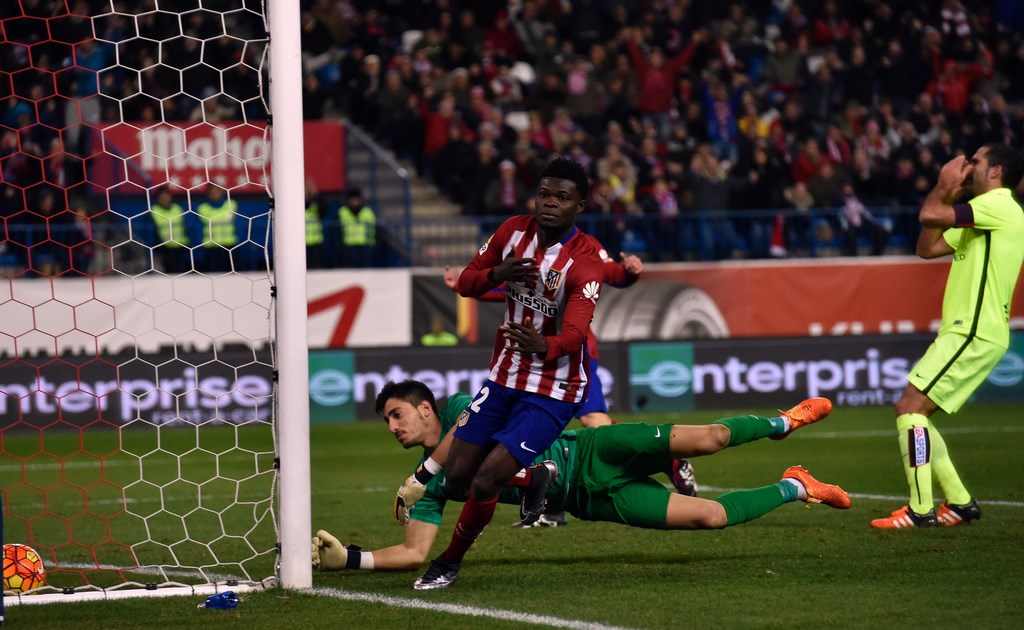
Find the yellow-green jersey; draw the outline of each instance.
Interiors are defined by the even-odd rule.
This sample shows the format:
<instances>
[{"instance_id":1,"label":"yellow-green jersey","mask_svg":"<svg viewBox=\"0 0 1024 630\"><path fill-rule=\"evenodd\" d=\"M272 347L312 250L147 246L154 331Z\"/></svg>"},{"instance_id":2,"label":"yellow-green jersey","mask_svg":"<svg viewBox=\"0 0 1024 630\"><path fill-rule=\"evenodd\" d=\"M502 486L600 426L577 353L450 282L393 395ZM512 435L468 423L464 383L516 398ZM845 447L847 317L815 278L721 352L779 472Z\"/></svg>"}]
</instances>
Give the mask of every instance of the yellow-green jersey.
<instances>
[{"instance_id":1,"label":"yellow-green jersey","mask_svg":"<svg viewBox=\"0 0 1024 630\"><path fill-rule=\"evenodd\" d=\"M955 250L943 298L942 319L939 333L952 332L989 341L1005 347L1009 345L1009 315L1010 305L1024 259L1024 211L1008 188L998 188L979 195L965 204L957 204L957 226L947 229L943 234L945 241Z\"/></svg>"}]
</instances>

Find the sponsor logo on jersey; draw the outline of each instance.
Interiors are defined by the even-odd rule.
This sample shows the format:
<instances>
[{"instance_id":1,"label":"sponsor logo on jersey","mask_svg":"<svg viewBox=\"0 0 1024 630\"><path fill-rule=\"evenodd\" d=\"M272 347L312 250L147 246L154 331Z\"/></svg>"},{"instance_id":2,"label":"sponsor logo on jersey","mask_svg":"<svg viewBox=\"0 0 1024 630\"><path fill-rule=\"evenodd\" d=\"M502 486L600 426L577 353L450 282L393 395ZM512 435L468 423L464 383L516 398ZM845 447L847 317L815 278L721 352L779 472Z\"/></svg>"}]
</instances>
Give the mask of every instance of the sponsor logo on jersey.
<instances>
[{"instance_id":1,"label":"sponsor logo on jersey","mask_svg":"<svg viewBox=\"0 0 1024 630\"><path fill-rule=\"evenodd\" d=\"M584 288L584 298L589 299L596 305L597 301L599 297L600 283L596 281L589 281Z\"/></svg>"},{"instance_id":2,"label":"sponsor logo on jersey","mask_svg":"<svg viewBox=\"0 0 1024 630\"><path fill-rule=\"evenodd\" d=\"M560 311L558 303L537 294L533 291L527 291L520 285L512 283L506 285L507 291L507 295L516 302L526 307L539 312L549 317L557 317Z\"/></svg>"},{"instance_id":3,"label":"sponsor logo on jersey","mask_svg":"<svg viewBox=\"0 0 1024 630\"><path fill-rule=\"evenodd\" d=\"M563 275L562 270L553 269L549 269L545 278L544 284L547 289L551 291L557 289L561 282Z\"/></svg>"}]
</instances>

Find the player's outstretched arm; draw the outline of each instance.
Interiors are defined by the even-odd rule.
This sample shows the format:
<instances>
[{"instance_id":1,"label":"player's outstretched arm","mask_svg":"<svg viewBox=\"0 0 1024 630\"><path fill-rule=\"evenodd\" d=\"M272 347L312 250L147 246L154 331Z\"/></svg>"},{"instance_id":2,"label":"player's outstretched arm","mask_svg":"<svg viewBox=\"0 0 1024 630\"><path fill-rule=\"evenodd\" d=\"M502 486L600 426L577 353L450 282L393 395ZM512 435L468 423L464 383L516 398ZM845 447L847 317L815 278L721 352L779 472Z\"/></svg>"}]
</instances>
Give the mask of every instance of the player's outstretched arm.
<instances>
[{"instance_id":1,"label":"player's outstretched arm","mask_svg":"<svg viewBox=\"0 0 1024 630\"><path fill-rule=\"evenodd\" d=\"M319 530L312 540L312 558L313 568L320 571L338 571L348 569L381 570L413 570L419 568L426 560L438 532L438 526L420 521L414 521L405 529L405 543L369 552L365 552L353 546L345 546L335 537L325 530Z\"/></svg>"}]
</instances>

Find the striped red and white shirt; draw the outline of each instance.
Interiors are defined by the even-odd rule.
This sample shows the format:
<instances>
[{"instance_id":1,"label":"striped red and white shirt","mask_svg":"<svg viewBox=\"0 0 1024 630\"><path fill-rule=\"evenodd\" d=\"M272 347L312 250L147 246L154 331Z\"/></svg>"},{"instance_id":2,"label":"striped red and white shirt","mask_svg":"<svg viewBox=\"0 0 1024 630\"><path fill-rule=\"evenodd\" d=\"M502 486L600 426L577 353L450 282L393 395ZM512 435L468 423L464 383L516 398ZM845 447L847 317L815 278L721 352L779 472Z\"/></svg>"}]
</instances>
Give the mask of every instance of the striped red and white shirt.
<instances>
[{"instance_id":1,"label":"striped red and white shirt","mask_svg":"<svg viewBox=\"0 0 1024 630\"><path fill-rule=\"evenodd\" d=\"M580 402L585 399L588 380L586 343L587 333L600 292L604 269L593 240L575 228L566 239L544 250L538 246L536 219L524 215L505 220L458 278L456 291L465 297L480 297L498 285L487 279L489 271L508 257L534 257L540 270L539 278L534 286L506 283L507 320L522 324L529 315L535 329L547 338L549 352L543 357L509 350L507 341L498 330L492 355L490 379L500 385L523 391L534 392L565 402Z\"/></svg>"}]
</instances>

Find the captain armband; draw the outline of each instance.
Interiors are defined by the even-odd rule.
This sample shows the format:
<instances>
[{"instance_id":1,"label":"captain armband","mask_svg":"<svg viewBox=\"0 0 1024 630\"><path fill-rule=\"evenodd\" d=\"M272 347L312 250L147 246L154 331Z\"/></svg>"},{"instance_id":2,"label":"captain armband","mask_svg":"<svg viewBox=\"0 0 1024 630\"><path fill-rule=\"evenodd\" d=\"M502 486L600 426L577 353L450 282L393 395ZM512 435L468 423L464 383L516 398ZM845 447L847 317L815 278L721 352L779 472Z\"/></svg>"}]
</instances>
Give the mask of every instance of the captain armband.
<instances>
[{"instance_id":1,"label":"captain armband","mask_svg":"<svg viewBox=\"0 0 1024 630\"><path fill-rule=\"evenodd\" d=\"M969 203L959 203L953 205L955 220L955 227L969 227L974 226L975 222L973 209Z\"/></svg>"}]
</instances>

